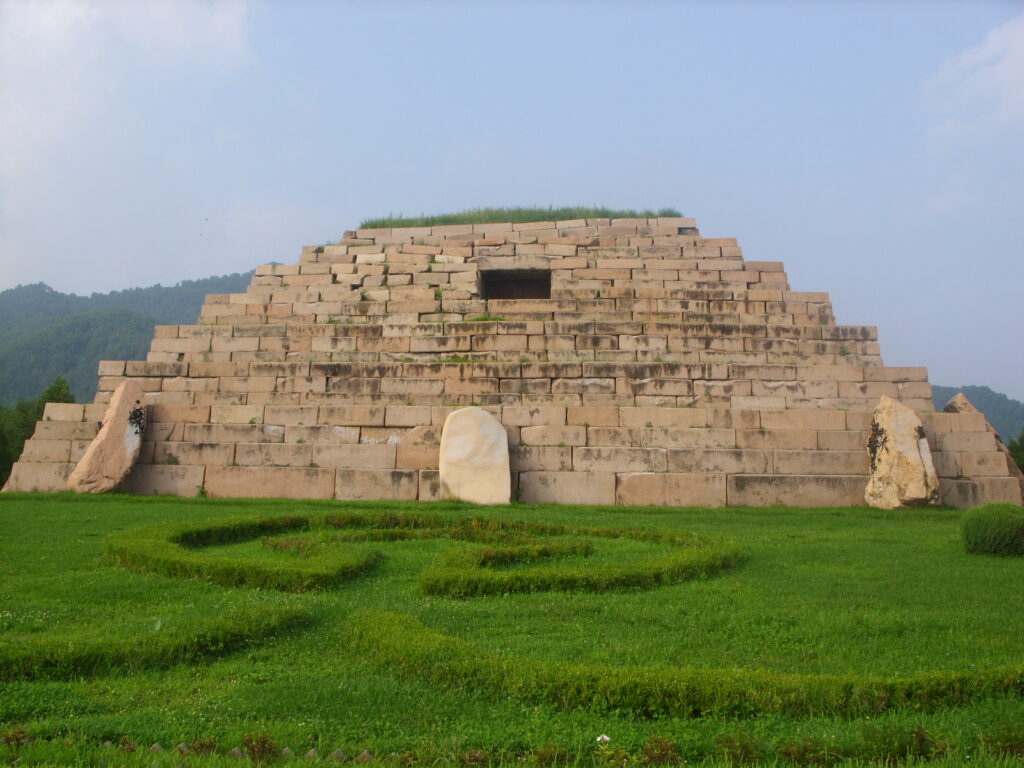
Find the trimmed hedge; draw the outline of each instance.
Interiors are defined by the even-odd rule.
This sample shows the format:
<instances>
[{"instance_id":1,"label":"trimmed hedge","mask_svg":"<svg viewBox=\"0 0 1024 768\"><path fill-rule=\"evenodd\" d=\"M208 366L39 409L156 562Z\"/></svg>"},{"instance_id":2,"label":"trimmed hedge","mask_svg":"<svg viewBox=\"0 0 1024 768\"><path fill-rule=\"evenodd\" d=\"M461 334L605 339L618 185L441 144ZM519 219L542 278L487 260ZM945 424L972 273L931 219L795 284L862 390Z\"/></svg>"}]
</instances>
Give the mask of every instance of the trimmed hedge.
<instances>
[{"instance_id":1,"label":"trimmed hedge","mask_svg":"<svg viewBox=\"0 0 1024 768\"><path fill-rule=\"evenodd\" d=\"M1017 555L1024 555L1024 508L1008 503L989 503L968 510L964 515L962 521L962 532L965 548L968 553L978 553L1008 556Z\"/></svg>"},{"instance_id":2,"label":"trimmed hedge","mask_svg":"<svg viewBox=\"0 0 1024 768\"><path fill-rule=\"evenodd\" d=\"M114 672L130 674L142 669L167 667L233 653L261 640L307 623L312 615L299 608L260 605L235 609L222 616L190 623L178 628L132 636L98 636L93 632L50 634L30 638L19 643L0 640L0 682L21 679L62 679L99 675Z\"/></svg>"},{"instance_id":3,"label":"trimmed hedge","mask_svg":"<svg viewBox=\"0 0 1024 768\"><path fill-rule=\"evenodd\" d=\"M602 591L625 588L645 589L711 575L733 566L742 560L738 550L709 538L682 531L655 531L627 528L601 528L473 518L450 519L438 515L395 513L339 513L311 516L229 518L210 523L149 526L110 536L106 551L113 560L130 569L150 571L174 577L199 578L226 586L301 591L329 587L364 573L381 559L379 551L322 545L360 541L384 541L441 537L487 545L442 553L420 574L419 587L426 594L460 597L558 590ZM566 555L590 555L594 545L585 541L540 543L541 536L625 538L678 548L670 554L632 563L591 567L555 567L490 570L494 567ZM203 546L234 543L263 537L263 546L296 554L294 562L217 556L201 552ZM306 534L274 539L274 535L294 531ZM329 529L350 529L331 535Z\"/></svg>"},{"instance_id":4,"label":"trimmed hedge","mask_svg":"<svg viewBox=\"0 0 1024 768\"><path fill-rule=\"evenodd\" d=\"M508 548L497 550L460 550L442 554L420 574L419 585L422 593L462 598L498 594L549 591L585 591L598 592L616 589L646 589L712 575L735 565L742 559L737 549L721 546L711 546L701 549L683 549L665 556L632 563L586 568L561 567L531 568L503 571L488 570L484 566L493 565L491 551L496 553L495 560L508 562L538 559L545 552L543 546ZM566 547L551 553L569 554L571 547Z\"/></svg>"},{"instance_id":5,"label":"trimmed hedge","mask_svg":"<svg viewBox=\"0 0 1024 768\"><path fill-rule=\"evenodd\" d=\"M284 563L248 558L218 557L198 551L203 546L235 543L269 535L301 529L308 530L314 518L310 516L224 518L213 523L156 525L122 532L107 538L106 553L114 561L130 570L159 573L168 576L200 579L230 587L264 588L295 592L329 587L367 571L380 560L380 552L342 548L326 552L322 558Z\"/></svg>"},{"instance_id":6,"label":"trimmed hedge","mask_svg":"<svg viewBox=\"0 0 1024 768\"><path fill-rule=\"evenodd\" d=\"M437 684L474 687L495 695L551 703L566 709L582 708L608 712L629 712L641 717L746 717L769 712L801 717L830 716L853 717L866 716L892 709L933 710L983 697L1024 694L1024 667L973 673L929 673L900 678L784 674L756 671L593 665L538 661L492 652L426 627L410 615L381 611L361 611L354 614L348 626L353 647L381 667Z\"/></svg>"}]
</instances>

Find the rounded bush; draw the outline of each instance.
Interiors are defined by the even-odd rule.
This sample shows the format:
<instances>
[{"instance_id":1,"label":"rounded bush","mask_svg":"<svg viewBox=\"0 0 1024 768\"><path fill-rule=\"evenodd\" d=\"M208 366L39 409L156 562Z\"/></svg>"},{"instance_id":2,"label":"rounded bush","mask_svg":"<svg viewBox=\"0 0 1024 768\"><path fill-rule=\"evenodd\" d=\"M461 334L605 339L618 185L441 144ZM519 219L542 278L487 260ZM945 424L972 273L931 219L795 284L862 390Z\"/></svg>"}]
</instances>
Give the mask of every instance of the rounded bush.
<instances>
[{"instance_id":1,"label":"rounded bush","mask_svg":"<svg viewBox=\"0 0 1024 768\"><path fill-rule=\"evenodd\" d=\"M962 532L965 548L968 553L992 554L1005 556L1016 555L1024 555L1024 507L1006 503L989 503L968 510L964 515L962 525Z\"/></svg>"}]
</instances>

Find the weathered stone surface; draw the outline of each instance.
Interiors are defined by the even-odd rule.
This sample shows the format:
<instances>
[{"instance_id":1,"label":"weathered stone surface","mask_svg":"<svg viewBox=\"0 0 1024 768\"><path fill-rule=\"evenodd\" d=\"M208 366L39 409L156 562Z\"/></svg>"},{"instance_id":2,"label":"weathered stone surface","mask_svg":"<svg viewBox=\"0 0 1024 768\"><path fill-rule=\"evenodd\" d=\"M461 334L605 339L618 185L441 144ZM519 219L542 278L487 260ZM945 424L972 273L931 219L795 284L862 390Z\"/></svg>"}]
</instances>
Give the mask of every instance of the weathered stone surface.
<instances>
[{"instance_id":1,"label":"weathered stone surface","mask_svg":"<svg viewBox=\"0 0 1024 768\"><path fill-rule=\"evenodd\" d=\"M507 432L491 414L476 406L454 410L445 421L440 444L439 467L442 492L449 497L480 504L506 504L510 502L511 484Z\"/></svg>"},{"instance_id":2,"label":"weathered stone surface","mask_svg":"<svg viewBox=\"0 0 1024 768\"><path fill-rule=\"evenodd\" d=\"M1024 474L995 430L986 420L985 425L986 430L996 435L996 446L1006 465L1006 474L1010 477L1017 479L1021 487L1022 496L1024 493ZM960 414L971 413L981 414L963 393L956 393L946 404L942 410L946 413L956 413ZM993 474L1005 475L1002 471ZM965 471L964 475L971 475L972 473Z\"/></svg>"},{"instance_id":3,"label":"weathered stone surface","mask_svg":"<svg viewBox=\"0 0 1024 768\"><path fill-rule=\"evenodd\" d=\"M139 455L146 422L146 412L141 387L130 379L119 384L112 396L98 433L68 479L68 488L79 493L102 493L113 489L121 482L131 469Z\"/></svg>"},{"instance_id":4,"label":"weathered stone surface","mask_svg":"<svg viewBox=\"0 0 1024 768\"><path fill-rule=\"evenodd\" d=\"M870 469L865 444L878 397L888 396L919 413L946 503L961 506L986 500L1021 498L1022 479L984 420L965 400L948 413L933 412L925 369L885 367L873 327L836 326L828 293L791 291L781 262L746 262L734 239L702 239L690 219L596 219L517 226L507 223L352 231L336 245L304 248L298 264L260 266L246 293L208 296L197 325L158 326L146 361L102 361L96 403L49 405L14 469L6 490L59 490L95 435L115 388L128 379L144 390L152 418L134 468L118 487L132 492L242 496L439 499L453 495L441 482L441 432L448 414L464 406L480 406L505 427L509 461L501 485L515 498L530 503L811 505L838 506L862 503ZM550 299L484 299L481 269L550 271Z\"/></svg>"},{"instance_id":5,"label":"weathered stone surface","mask_svg":"<svg viewBox=\"0 0 1024 768\"><path fill-rule=\"evenodd\" d=\"M865 501L871 506L886 509L893 509L939 503L939 483L923 427L915 412L890 397L883 395L874 413L867 447L870 457L871 475L865 491Z\"/></svg>"},{"instance_id":6,"label":"weathered stone surface","mask_svg":"<svg viewBox=\"0 0 1024 768\"><path fill-rule=\"evenodd\" d=\"M613 472L555 472L527 471L519 473L519 501L529 504L591 504L610 505L615 503L616 477Z\"/></svg>"}]
</instances>

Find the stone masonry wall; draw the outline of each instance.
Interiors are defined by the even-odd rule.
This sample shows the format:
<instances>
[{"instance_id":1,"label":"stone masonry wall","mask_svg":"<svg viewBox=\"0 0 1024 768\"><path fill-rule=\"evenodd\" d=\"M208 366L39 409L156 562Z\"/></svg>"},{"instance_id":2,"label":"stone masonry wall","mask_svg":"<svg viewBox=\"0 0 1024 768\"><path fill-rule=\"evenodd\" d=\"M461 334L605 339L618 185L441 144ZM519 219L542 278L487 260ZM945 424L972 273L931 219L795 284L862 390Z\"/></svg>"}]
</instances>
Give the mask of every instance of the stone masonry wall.
<instances>
[{"instance_id":1,"label":"stone masonry wall","mask_svg":"<svg viewBox=\"0 0 1024 768\"><path fill-rule=\"evenodd\" d=\"M158 326L146 361L102 362L95 405L49 405L7 488L57 490L96 430L104 403L124 376L139 380L153 409L141 460L125 485L132 492L316 498L437 498L437 447L445 416L454 408L475 403L492 411L509 432L514 487L522 501L676 505L860 505L868 475L866 431L879 396L890 395L921 413L941 481L944 504L963 507L994 498L1020 502L1020 490L981 415L934 413L926 369L884 367L874 328L836 325L827 293L791 291L782 263L745 261L734 239L702 239L690 218L661 218L451 226L353 231L333 245L303 248L298 264L260 266L246 294L208 295L196 326ZM551 299L484 299L481 272L550 272Z\"/></svg>"}]
</instances>

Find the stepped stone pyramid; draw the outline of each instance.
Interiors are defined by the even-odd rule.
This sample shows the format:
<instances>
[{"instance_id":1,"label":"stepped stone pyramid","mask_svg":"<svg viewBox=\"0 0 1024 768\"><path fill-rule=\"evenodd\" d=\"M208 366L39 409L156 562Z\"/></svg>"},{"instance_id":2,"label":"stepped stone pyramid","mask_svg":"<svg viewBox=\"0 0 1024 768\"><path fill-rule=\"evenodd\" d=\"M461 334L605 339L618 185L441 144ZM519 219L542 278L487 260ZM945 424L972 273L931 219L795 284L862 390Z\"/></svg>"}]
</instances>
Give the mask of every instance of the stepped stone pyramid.
<instances>
[{"instance_id":1,"label":"stepped stone pyramid","mask_svg":"<svg viewBox=\"0 0 1024 768\"><path fill-rule=\"evenodd\" d=\"M508 432L514 496L525 503L861 506L870 469L865 443L873 409L886 394L920 413L940 479L943 504L964 507L991 500L1021 501L1021 490L981 413L935 413L925 368L883 366L875 327L836 325L828 293L792 291L781 262L745 261L735 239L702 237L690 217L477 224L352 231L333 245L303 248L298 264L259 266L246 294L208 295L196 325L157 326L146 361L102 362L96 400L89 405L49 404L6 489L58 491L93 436L113 389L128 376L140 382L151 409L141 457L122 486L131 493L244 497L438 499L438 444L445 416L458 406L479 405L494 413Z\"/></svg>"}]
</instances>

